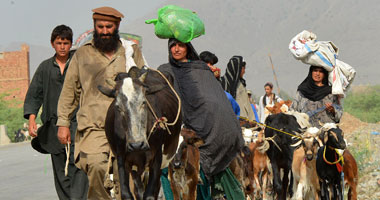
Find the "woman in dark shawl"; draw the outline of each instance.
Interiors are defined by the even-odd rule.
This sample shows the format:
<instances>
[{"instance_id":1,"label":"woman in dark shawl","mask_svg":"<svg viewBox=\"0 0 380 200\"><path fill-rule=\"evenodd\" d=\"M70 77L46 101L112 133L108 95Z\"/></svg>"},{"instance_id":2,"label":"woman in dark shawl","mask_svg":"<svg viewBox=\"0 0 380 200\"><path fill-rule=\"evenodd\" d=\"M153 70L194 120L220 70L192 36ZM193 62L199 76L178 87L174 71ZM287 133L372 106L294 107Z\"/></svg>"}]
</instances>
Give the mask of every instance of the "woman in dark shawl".
<instances>
[{"instance_id":1,"label":"woman in dark shawl","mask_svg":"<svg viewBox=\"0 0 380 200\"><path fill-rule=\"evenodd\" d=\"M182 43L175 39L169 39L168 45L169 49L169 63L161 65L158 69L162 72L170 79L174 80L174 87L181 99L182 103L182 110L184 127L195 131L204 141L204 145L200 146L200 158L201 168L209 181L213 182L217 176L224 173L231 162L244 145L240 126L235 114L219 82L215 79L213 74L205 62L200 60L191 43Z\"/></svg>"},{"instance_id":2,"label":"woman in dark shawl","mask_svg":"<svg viewBox=\"0 0 380 200\"><path fill-rule=\"evenodd\" d=\"M246 63L242 56L233 56L229 61L227 65L226 71L223 77L220 78L223 89L227 92L230 93L239 105L240 107L240 116L246 118L250 120L256 120L254 112L251 106L246 88L246 82L243 76L245 73Z\"/></svg>"},{"instance_id":3,"label":"woman in dark shawl","mask_svg":"<svg viewBox=\"0 0 380 200\"><path fill-rule=\"evenodd\" d=\"M242 56L233 56L228 62L225 75L221 78L221 83L224 90L228 92L236 99L237 95L237 89L240 82L245 88L246 86L246 82L243 78L241 74L244 69L245 71L246 62L244 61L243 60Z\"/></svg>"},{"instance_id":4,"label":"woman in dark shawl","mask_svg":"<svg viewBox=\"0 0 380 200\"><path fill-rule=\"evenodd\" d=\"M309 72L307 77L298 87L297 93L292 105L293 109L299 112L307 113L310 116L309 121L311 125L316 127L320 127L319 122L324 123L338 123L343 113L343 109L338 98L338 96L331 94L332 89L328 82L328 72L324 68L315 66L310 66Z\"/></svg>"}]
</instances>

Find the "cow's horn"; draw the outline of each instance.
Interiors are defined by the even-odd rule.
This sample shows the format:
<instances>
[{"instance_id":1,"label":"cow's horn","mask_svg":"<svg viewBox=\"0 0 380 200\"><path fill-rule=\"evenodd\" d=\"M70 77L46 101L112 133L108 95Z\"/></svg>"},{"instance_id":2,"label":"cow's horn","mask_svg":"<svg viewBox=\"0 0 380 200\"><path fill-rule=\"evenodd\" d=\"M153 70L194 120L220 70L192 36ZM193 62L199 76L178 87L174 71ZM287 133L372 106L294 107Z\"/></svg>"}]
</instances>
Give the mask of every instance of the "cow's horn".
<instances>
[{"instance_id":1,"label":"cow's horn","mask_svg":"<svg viewBox=\"0 0 380 200\"><path fill-rule=\"evenodd\" d=\"M139 81L142 83L144 83L145 80L147 75L147 72L143 73L139 78Z\"/></svg>"},{"instance_id":2,"label":"cow's horn","mask_svg":"<svg viewBox=\"0 0 380 200\"><path fill-rule=\"evenodd\" d=\"M107 84L113 88L116 86L116 82L114 80L110 79L107 79L105 80Z\"/></svg>"},{"instance_id":3,"label":"cow's horn","mask_svg":"<svg viewBox=\"0 0 380 200\"><path fill-rule=\"evenodd\" d=\"M140 70L135 66L133 66L133 68L132 66L128 72L129 76L132 78L137 78Z\"/></svg>"},{"instance_id":4,"label":"cow's horn","mask_svg":"<svg viewBox=\"0 0 380 200\"><path fill-rule=\"evenodd\" d=\"M113 97L114 99L115 95L115 89L111 89L103 86L102 85L98 85L98 87L97 87L100 92L105 95L109 97Z\"/></svg>"}]
</instances>

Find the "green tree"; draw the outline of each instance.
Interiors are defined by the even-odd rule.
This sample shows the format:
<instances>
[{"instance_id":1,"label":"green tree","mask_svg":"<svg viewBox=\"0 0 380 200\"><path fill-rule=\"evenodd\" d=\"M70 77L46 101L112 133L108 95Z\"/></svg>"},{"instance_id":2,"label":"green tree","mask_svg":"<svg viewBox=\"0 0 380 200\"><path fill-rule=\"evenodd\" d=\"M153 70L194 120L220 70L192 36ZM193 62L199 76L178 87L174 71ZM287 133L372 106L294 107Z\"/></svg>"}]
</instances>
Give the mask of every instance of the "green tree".
<instances>
[{"instance_id":1,"label":"green tree","mask_svg":"<svg viewBox=\"0 0 380 200\"><path fill-rule=\"evenodd\" d=\"M6 97L10 95L6 93L0 93L0 124L3 124L7 126L7 133L12 142L14 142L15 131L16 131L21 128L22 128L24 123L28 121L23 118L23 111L22 107L18 107L22 102L15 100L6 100Z\"/></svg>"}]
</instances>

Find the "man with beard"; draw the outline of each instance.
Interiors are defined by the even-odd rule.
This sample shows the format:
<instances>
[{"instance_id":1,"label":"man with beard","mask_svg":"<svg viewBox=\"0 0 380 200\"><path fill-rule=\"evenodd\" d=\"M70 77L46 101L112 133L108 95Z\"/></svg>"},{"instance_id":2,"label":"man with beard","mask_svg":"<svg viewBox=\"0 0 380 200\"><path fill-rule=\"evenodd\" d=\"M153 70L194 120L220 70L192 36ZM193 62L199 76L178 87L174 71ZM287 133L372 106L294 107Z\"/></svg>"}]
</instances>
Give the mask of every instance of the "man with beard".
<instances>
[{"instance_id":1,"label":"man with beard","mask_svg":"<svg viewBox=\"0 0 380 200\"><path fill-rule=\"evenodd\" d=\"M130 42L120 41L118 31L119 25L123 15L115 9L110 7L100 7L93 10L94 30L94 39L78 49L74 55L70 64L59 100L58 105L58 117L57 126L59 126L58 133L58 138L63 145L70 141L70 134L69 130L70 122L70 117L73 113L75 108L79 105L79 109L77 115L78 126L75 138L75 147L74 157L76 166L86 172L89 182L88 199L111 199L110 193L108 189L104 187L104 179L107 169L107 164L110 152L110 147L107 140L104 129L107 110L113 99L101 94L97 87L99 85L106 85L106 80L114 80L117 74L121 72L126 72L129 67L136 66L140 68L145 64L141 51L136 44ZM117 174L117 167L114 163L113 171Z\"/></svg>"}]
</instances>

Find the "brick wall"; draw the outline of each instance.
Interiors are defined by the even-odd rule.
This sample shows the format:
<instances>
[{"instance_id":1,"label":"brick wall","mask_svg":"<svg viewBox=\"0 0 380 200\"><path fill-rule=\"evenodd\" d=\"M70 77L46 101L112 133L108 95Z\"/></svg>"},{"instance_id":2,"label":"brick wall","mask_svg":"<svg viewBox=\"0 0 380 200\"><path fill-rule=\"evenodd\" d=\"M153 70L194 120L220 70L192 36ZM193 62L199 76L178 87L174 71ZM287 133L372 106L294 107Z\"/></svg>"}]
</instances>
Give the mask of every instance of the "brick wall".
<instances>
[{"instance_id":1,"label":"brick wall","mask_svg":"<svg viewBox=\"0 0 380 200\"><path fill-rule=\"evenodd\" d=\"M29 46L24 43L21 47L21 51L5 52L0 52L0 93L8 92L11 95L6 99L16 99L23 102L30 82L29 71Z\"/></svg>"}]
</instances>

